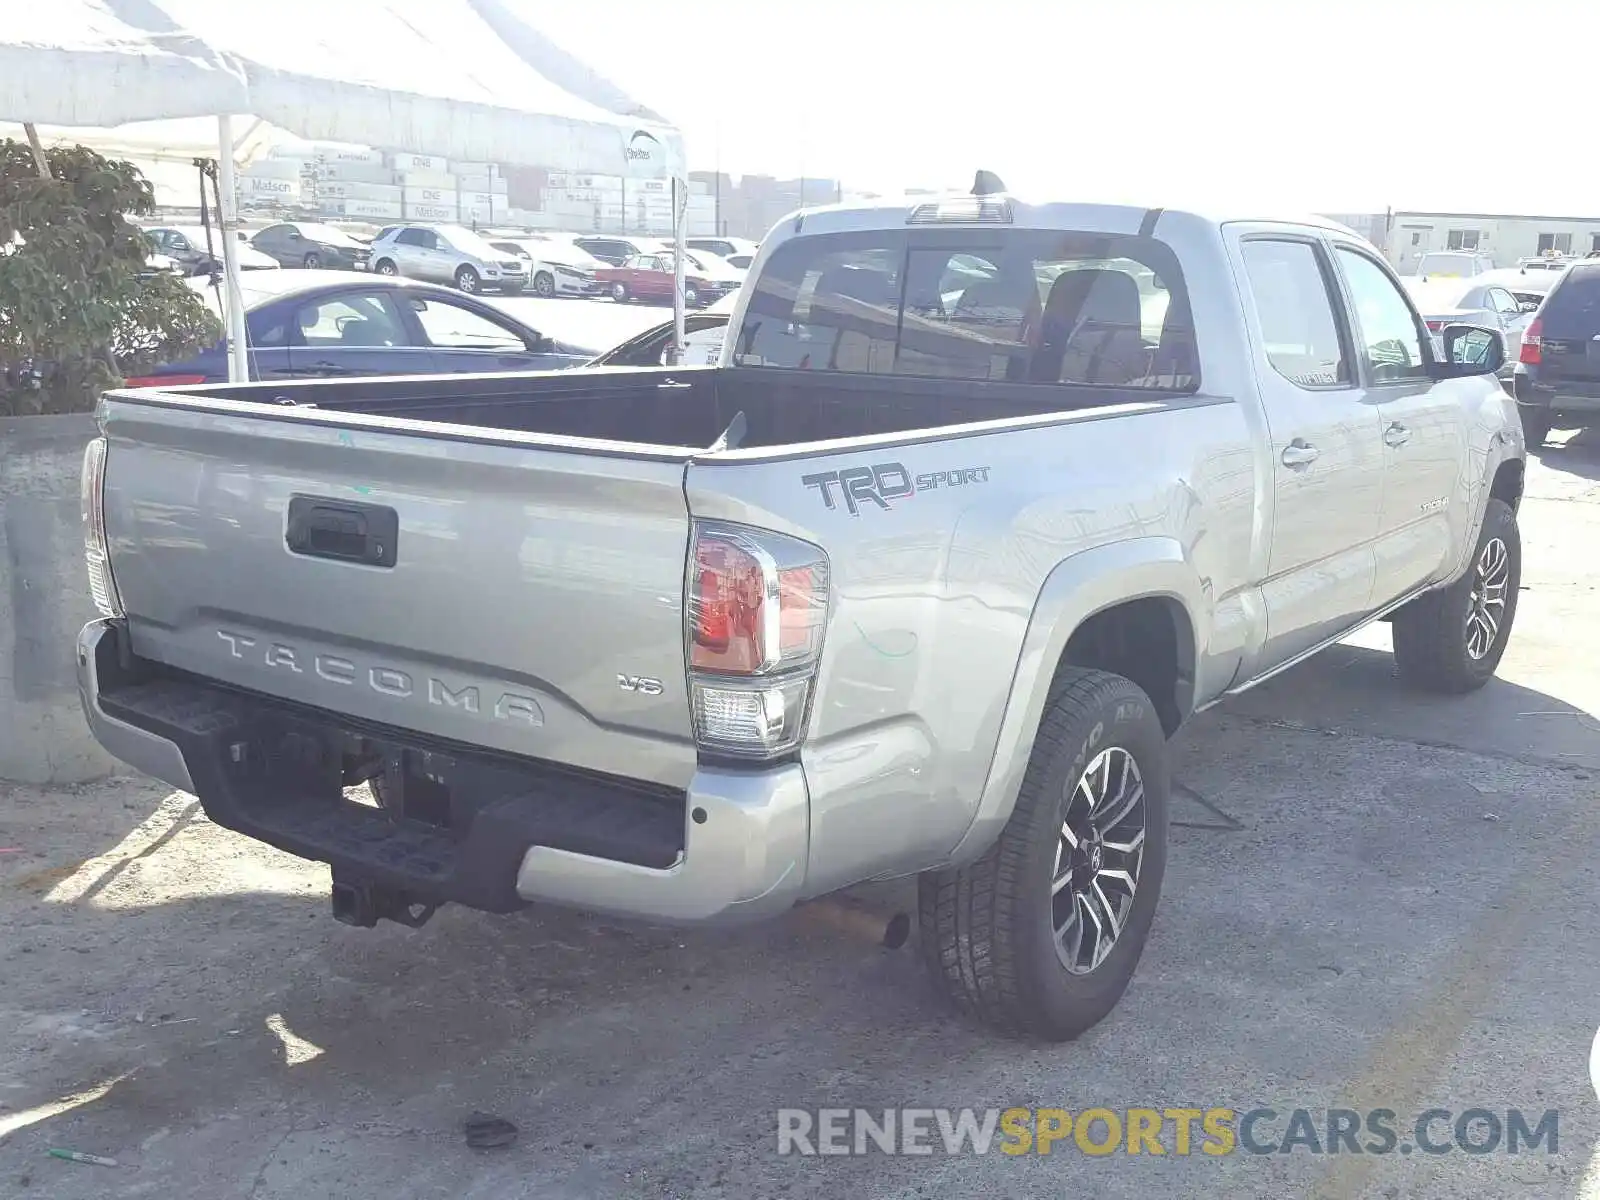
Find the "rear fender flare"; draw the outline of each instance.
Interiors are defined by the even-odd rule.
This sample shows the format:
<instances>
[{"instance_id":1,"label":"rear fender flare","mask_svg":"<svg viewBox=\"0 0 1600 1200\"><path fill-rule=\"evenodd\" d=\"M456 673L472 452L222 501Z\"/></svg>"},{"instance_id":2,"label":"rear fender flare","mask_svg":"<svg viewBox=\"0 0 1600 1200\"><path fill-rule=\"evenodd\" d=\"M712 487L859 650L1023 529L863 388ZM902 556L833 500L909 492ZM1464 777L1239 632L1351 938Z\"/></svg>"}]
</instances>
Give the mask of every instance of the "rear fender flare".
<instances>
[{"instance_id":1,"label":"rear fender flare","mask_svg":"<svg viewBox=\"0 0 1600 1200\"><path fill-rule=\"evenodd\" d=\"M948 857L948 865L961 865L982 856L1009 819L1022 783L1056 669L1074 632L1094 614L1129 600L1154 597L1176 600L1188 618L1189 630L1179 630L1180 650L1192 653L1197 646L1195 616L1206 608L1207 590L1176 538L1148 537L1109 544L1079 553L1059 563L1046 579L1035 602L1004 711L992 761L970 825Z\"/></svg>"}]
</instances>

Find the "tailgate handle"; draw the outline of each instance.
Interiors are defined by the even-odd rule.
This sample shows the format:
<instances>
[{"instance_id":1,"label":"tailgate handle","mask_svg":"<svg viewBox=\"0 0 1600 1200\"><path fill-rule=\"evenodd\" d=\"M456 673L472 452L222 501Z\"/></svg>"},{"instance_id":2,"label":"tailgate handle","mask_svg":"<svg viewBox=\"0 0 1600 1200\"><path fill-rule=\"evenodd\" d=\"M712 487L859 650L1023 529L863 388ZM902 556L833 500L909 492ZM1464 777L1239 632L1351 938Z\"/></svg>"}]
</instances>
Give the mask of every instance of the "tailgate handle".
<instances>
[{"instance_id":1,"label":"tailgate handle","mask_svg":"<svg viewBox=\"0 0 1600 1200\"><path fill-rule=\"evenodd\" d=\"M290 498L285 538L288 549L294 554L392 568L397 561L398 515L393 508L296 494Z\"/></svg>"}]
</instances>

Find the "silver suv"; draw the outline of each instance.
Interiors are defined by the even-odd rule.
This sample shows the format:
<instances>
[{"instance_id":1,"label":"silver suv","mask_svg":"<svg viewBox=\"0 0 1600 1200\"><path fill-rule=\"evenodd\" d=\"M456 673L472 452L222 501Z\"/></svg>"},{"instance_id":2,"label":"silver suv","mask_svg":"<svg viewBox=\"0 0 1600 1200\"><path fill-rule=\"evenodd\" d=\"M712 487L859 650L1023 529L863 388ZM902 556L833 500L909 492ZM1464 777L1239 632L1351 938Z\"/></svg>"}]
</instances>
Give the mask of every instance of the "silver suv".
<instances>
[{"instance_id":1,"label":"silver suv","mask_svg":"<svg viewBox=\"0 0 1600 1200\"><path fill-rule=\"evenodd\" d=\"M477 293L486 288L495 288L506 294L520 293L529 283L526 261L496 249L478 234L461 226L398 225L383 229L371 245L371 268L380 275L399 276L452 284L466 293Z\"/></svg>"}]
</instances>

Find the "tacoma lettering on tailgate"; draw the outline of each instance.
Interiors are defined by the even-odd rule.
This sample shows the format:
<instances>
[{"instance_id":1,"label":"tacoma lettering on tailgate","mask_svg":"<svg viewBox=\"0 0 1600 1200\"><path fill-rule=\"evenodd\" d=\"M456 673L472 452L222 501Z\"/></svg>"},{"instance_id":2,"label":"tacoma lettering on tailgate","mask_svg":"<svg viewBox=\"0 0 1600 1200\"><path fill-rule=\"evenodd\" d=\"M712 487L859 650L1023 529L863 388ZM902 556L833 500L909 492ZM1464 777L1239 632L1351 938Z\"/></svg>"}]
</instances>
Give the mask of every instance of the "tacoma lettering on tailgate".
<instances>
[{"instance_id":1,"label":"tacoma lettering on tailgate","mask_svg":"<svg viewBox=\"0 0 1600 1200\"><path fill-rule=\"evenodd\" d=\"M254 637L219 629L218 636L228 647L233 658L251 660L268 669L276 669L316 679L321 683L366 689L389 698L457 711L494 720L515 721L531 726L543 726L545 717L536 700L529 696L502 691L488 708L482 700L486 693L476 684L454 686L431 676L419 677L405 670L376 663L359 663L338 655L308 651L280 641L261 641Z\"/></svg>"}]
</instances>

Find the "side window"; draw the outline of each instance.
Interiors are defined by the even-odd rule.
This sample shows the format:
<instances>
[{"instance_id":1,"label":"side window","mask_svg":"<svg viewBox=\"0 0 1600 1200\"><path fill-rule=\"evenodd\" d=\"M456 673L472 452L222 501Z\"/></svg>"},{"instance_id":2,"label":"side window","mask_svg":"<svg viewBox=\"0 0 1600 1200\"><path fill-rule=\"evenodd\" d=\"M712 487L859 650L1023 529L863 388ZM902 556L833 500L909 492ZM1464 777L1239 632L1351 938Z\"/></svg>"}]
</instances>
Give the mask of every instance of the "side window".
<instances>
[{"instance_id":1,"label":"side window","mask_svg":"<svg viewBox=\"0 0 1600 1200\"><path fill-rule=\"evenodd\" d=\"M1268 361L1277 372L1295 385L1307 388L1349 386L1353 377L1340 335L1332 298L1317 248L1308 242L1251 238L1243 243L1242 252L1260 326L1259 331Z\"/></svg>"},{"instance_id":2,"label":"side window","mask_svg":"<svg viewBox=\"0 0 1600 1200\"><path fill-rule=\"evenodd\" d=\"M1498 288L1490 288L1487 293L1488 299L1488 306L1499 313L1509 313L1517 311L1517 305L1508 292Z\"/></svg>"},{"instance_id":3,"label":"side window","mask_svg":"<svg viewBox=\"0 0 1600 1200\"><path fill-rule=\"evenodd\" d=\"M353 292L327 297L302 306L296 313L297 344L319 347L339 346L356 348L401 347L411 344L402 315L387 294Z\"/></svg>"},{"instance_id":4,"label":"side window","mask_svg":"<svg viewBox=\"0 0 1600 1200\"><path fill-rule=\"evenodd\" d=\"M520 335L486 316L458 304L431 297L427 299L413 298L409 302L416 312L429 344L435 347L458 349L478 349L494 351L522 351L527 348Z\"/></svg>"},{"instance_id":5,"label":"side window","mask_svg":"<svg viewBox=\"0 0 1600 1200\"><path fill-rule=\"evenodd\" d=\"M1359 327L1358 352L1365 358L1374 382L1379 384L1427 378L1429 373L1417 321L1410 304L1384 271L1365 255L1342 245L1337 251Z\"/></svg>"}]
</instances>

